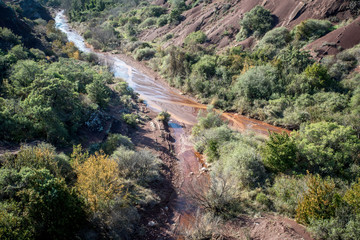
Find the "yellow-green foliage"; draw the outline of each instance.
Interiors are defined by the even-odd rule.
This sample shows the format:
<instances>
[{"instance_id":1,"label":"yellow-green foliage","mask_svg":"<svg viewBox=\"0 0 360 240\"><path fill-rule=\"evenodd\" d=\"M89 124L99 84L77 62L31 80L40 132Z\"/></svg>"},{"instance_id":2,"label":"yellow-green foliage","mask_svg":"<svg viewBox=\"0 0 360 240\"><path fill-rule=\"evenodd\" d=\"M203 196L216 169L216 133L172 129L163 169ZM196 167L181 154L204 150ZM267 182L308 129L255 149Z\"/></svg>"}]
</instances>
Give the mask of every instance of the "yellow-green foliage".
<instances>
[{"instance_id":1,"label":"yellow-green foliage","mask_svg":"<svg viewBox=\"0 0 360 240\"><path fill-rule=\"evenodd\" d=\"M358 181L358 182L353 185L345 194L344 199L347 203L353 207L354 211L358 214L360 214L360 177Z\"/></svg>"},{"instance_id":2,"label":"yellow-green foliage","mask_svg":"<svg viewBox=\"0 0 360 240\"><path fill-rule=\"evenodd\" d=\"M316 220L325 219L329 219L335 215L335 211L339 204L340 198L335 189L335 183L331 180L324 180L318 175L309 175L307 183L308 191L304 195L302 201L300 201L296 210L296 221L305 224L309 224L312 219Z\"/></svg>"},{"instance_id":3,"label":"yellow-green foliage","mask_svg":"<svg viewBox=\"0 0 360 240\"><path fill-rule=\"evenodd\" d=\"M168 122L170 119L171 115L166 111L162 111L162 112L158 114L157 118L159 121Z\"/></svg>"},{"instance_id":4,"label":"yellow-green foliage","mask_svg":"<svg viewBox=\"0 0 360 240\"><path fill-rule=\"evenodd\" d=\"M108 207L115 198L120 195L124 192L124 187L120 180L119 175L119 171L118 166L116 162L108 158L108 156L101 152L102 153L95 153L95 155L91 155L84 163L74 163L76 172L78 177L76 186L81 195L84 196L92 211L97 211Z\"/></svg>"}]
</instances>

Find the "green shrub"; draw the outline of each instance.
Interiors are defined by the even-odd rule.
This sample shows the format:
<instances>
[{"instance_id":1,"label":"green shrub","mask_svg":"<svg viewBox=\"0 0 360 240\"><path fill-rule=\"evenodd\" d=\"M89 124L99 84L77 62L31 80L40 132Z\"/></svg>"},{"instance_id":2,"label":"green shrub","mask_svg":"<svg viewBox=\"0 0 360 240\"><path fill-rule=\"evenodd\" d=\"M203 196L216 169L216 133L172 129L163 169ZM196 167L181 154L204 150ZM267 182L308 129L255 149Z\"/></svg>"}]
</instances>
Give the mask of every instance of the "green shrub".
<instances>
[{"instance_id":1,"label":"green shrub","mask_svg":"<svg viewBox=\"0 0 360 240\"><path fill-rule=\"evenodd\" d=\"M150 5L150 6L146 8L145 15L147 17L159 17L164 14L166 13L167 9L163 7L155 5Z\"/></svg>"},{"instance_id":2,"label":"green shrub","mask_svg":"<svg viewBox=\"0 0 360 240\"><path fill-rule=\"evenodd\" d=\"M242 139L233 139L235 140L224 142L218 141L219 162L217 163L215 171L225 175L229 174L232 178L233 184L238 187L245 188L255 188L264 185L267 175L263 164L256 148L247 143Z\"/></svg>"},{"instance_id":3,"label":"green shrub","mask_svg":"<svg viewBox=\"0 0 360 240\"><path fill-rule=\"evenodd\" d=\"M204 44L207 39L207 37L205 33L201 31L191 32L185 39L184 42L185 45L190 46L198 44Z\"/></svg>"},{"instance_id":4,"label":"green shrub","mask_svg":"<svg viewBox=\"0 0 360 240\"><path fill-rule=\"evenodd\" d=\"M261 6L258 5L250 11L246 13L244 17L240 22L241 29L240 33L241 39L244 39L252 35L253 35L258 38L262 36L273 27L274 21L273 16L272 16L270 11Z\"/></svg>"},{"instance_id":5,"label":"green shrub","mask_svg":"<svg viewBox=\"0 0 360 240\"><path fill-rule=\"evenodd\" d=\"M153 48L146 47L144 48L138 49L135 54L135 56L136 60L140 61L144 60L148 60L154 57L156 52Z\"/></svg>"},{"instance_id":6,"label":"green shrub","mask_svg":"<svg viewBox=\"0 0 360 240\"><path fill-rule=\"evenodd\" d=\"M26 236L26 239L47 239L51 238L60 239L65 239L74 238L81 225L85 222L86 216L84 209L84 203L77 195L66 186L65 181L54 177L48 170L44 169L35 170L27 168L23 168L19 171L10 171L4 168L0 170L0 186L4 189L13 189L13 195L5 195L1 196L9 200L7 205L0 215L0 237L3 239L10 239L15 236ZM11 216L11 222L4 222Z\"/></svg>"},{"instance_id":7,"label":"green shrub","mask_svg":"<svg viewBox=\"0 0 360 240\"><path fill-rule=\"evenodd\" d=\"M148 28L155 25L157 21L156 20L155 18L148 18L140 24L139 27L144 28Z\"/></svg>"},{"instance_id":8,"label":"green shrub","mask_svg":"<svg viewBox=\"0 0 360 240\"><path fill-rule=\"evenodd\" d=\"M138 122L138 115L133 113L129 114L123 114L122 117L123 121L131 126L136 127L136 126Z\"/></svg>"},{"instance_id":9,"label":"green shrub","mask_svg":"<svg viewBox=\"0 0 360 240\"><path fill-rule=\"evenodd\" d=\"M321 20L309 19L302 22L294 28L295 35L295 39L305 41L312 41L317 39L323 36L328 33L334 29L330 21L326 20Z\"/></svg>"},{"instance_id":10,"label":"green shrub","mask_svg":"<svg viewBox=\"0 0 360 240\"><path fill-rule=\"evenodd\" d=\"M104 143L101 144L101 149L107 154L111 155L119 146L123 146L127 148L132 149L134 146L130 138L127 137L120 134L109 134L109 135Z\"/></svg>"},{"instance_id":11,"label":"green shrub","mask_svg":"<svg viewBox=\"0 0 360 240\"><path fill-rule=\"evenodd\" d=\"M88 94L89 99L100 106L102 108L103 108L107 107L108 103L110 100L110 96L111 92L110 88L106 86L104 82L100 79L95 79L92 83L87 85L86 88L86 90Z\"/></svg>"},{"instance_id":12,"label":"green shrub","mask_svg":"<svg viewBox=\"0 0 360 240\"><path fill-rule=\"evenodd\" d=\"M268 100L273 93L278 80L277 71L274 67L268 65L266 66L260 66L254 67L249 70L245 73L239 76L233 89L234 93L239 96L244 96L250 100L260 99L264 99Z\"/></svg>"},{"instance_id":13,"label":"green shrub","mask_svg":"<svg viewBox=\"0 0 360 240\"><path fill-rule=\"evenodd\" d=\"M21 38L14 34L10 29L6 28L0 28L0 49L5 50L11 49L13 47L21 43Z\"/></svg>"},{"instance_id":14,"label":"green shrub","mask_svg":"<svg viewBox=\"0 0 360 240\"><path fill-rule=\"evenodd\" d=\"M195 149L199 152L201 153L205 153L209 162L211 162L215 160L218 160L220 156L220 149L223 143L229 141L233 138L233 135L231 130L225 126L220 127L208 129L197 136L195 145Z\"/></svg>"},{"instance_id":15,"label":"green shrub","mask_svg":"<svg viewBox=\"0 0 360 240\"><path fill-rule=\"evenodd\" d=\"M296 144L292 138L285 132L281 133L283 134L271 133L268 140L267 140L264 148L262 152L263 159L265 166L275 172L284 172L291 169L295 166L297 157L297 148Z\"/></svg>"},{"instance_id":16,"label":"green shrub","mask_svg":"<svg viewBox=\"0 0 360 240\"><path fill-rule=\"evenodd\" d=\"M331 85L333 85L330 77L325 66L317 63L312 64L314 65L309 66L306 68L304 73L309 84L311 89L319 90L320 89L329 88L333 88L336 87Z\"/></svg>"},{"instance_id":17,"label":"green shrub","mask_svg":"<svg viewBox=\"0 0 360 240\"><path fill-rule=\"evenodd\" d=\"M337 212L335 218L327 219L311 220L309 228L310 232L318 239L336 240L341 239L358 239L360 232L360 215L355 215L348 211L347 211L346 207L341 207Z\"/></svg>"},{"instance_id":18,"label":"green shrub","mask_svg":"<svg viewBox=\"0 0 360 240\"><path fill-rule=\"evenodd\" d=\"M181 16L182 11L180 9L176 8L174 10L173 8L168 16L167 22L170 24L174 24L175 25L179 24L182 18L182 14Z\"/></svg>"},{"instance_id":19,"label":"green shrub","mask_svg":"<svg viewBox=\"0 0 360 240\"><path fill-rule=\"evenodd\" d=\"M256 197L256 201L260 204L264 206L269 207L271 205L271 201L265 193L261 192L257 194Z\"/></svg>"},{"instance_id":20,"label":"green shrub","mask_svg":"<svg viewBox=\"0 0 360 240\"><path fill-rule=\"evenodd\" d=\"M111 156L117 162L120 172L120 176L126 179L131 179L136 181L141 184L145 184L150 182L159 178L159 173L161 161L153 155L150 151L146 150L142 150L138 152L133 151L126 148L122 146L118 147Z\"/></svg>"},{"instance_id":21,"label":"green shrub","mask_svg":"<svg viewBox=\"0 0 360 240\"><path fill-rule=\"evenodd\" d=\"M302 177L298 177L282 175L279 175L275 178L273 186L269 190L269 191L273 197L273 201L275 209L282 214L292 217L294 217L296 213L296 209L304 193L307 191L306 178Z\"/></svg>"},{"instance_id":22,"label":"green shrub","mask_svg":"<svg viewBox=\"0 0 360 240\"><path fill-rule=\"evenodd\" d=\"M167 112L167 111L163 111L159 113L157 117L158 120L166 123L170 120L171 116L172 115Z\"/></svg>"},{"instance_id":23,"label":"green shrub","mask_svg":"<svg viewBox=\"0 0 360 240\"><path fill-rule=\"evenodd\" d=\"M320 122L318 123L310 124L300 130L299 134L296 138L296 142L300 153L300 157L304 160L306 160L303 167L313 172L317 172L324 176L336 176L346 178L352 177L351 169L357 162L359 158L360 145L360 141L355 134L354 130L349 127L342 126L335 123Z\"/></svg>"},{"instance_id":24,"label":"green shrub","mask_svg":"<svg viewBox=\"0 0 360 240\"><path fill-rule=\"evenodd\" d=\"M63 156L57 154L54 147L52 145L45 143L40 143L35 146L31 146L23 145L20 150L16 155L12 155L4 156L1 160L1 165L7 168L19 170L24 167L35 169L46 169L52 174L57 177L62 178L60 177L66 178L72 174L72 169L68 162L66 158L64 160Z\"/></svg>"},{"instance_id":25,"label":"green shrub","mask_svg":"<svg viewBox=\"0 0 360 240\"><path fill-rule=\"evenodd\" d=\"M195 137L196 136L203 132L204 130L217 127L224 125L224 123L221 119L221 114L217 113L214 111L213 111L211 107L208 107L207 114L203 118L202 114L203 114L201 110L198 114L198 122L192 129L192 133Z\"/></svg>"},{"instance_id":26,"label":"green shrub","mask_svg":"<svg viewBox=\"0 0 360 240\"><path fill-rule=\"evenodd\" d=\"M166 15L164 15L160 17L157 19L157 26L160 27L165 26L168 22L168 16Z\"/></svg>"},{"instance_id":27,"label":"green shrub","mask_svg":"<svg viewBox=\"0 0 360 240\"><path fill-rule=\"evenodd\" d=\"M299 49L291 45L290 45L280 51L277 57L277 59L281 61L281 66L284 74L292 77L294 76L289 74L299 74L303 72L308 66L314 63L314 61L309 52L302 50Z\"/></svg>"},{"instance_id":28,"label":"green shrub","mask_svg":"<svg viewBox=\"0 0 360 240\"><path fill-rule=\"evenodd\" d=\"M259 42L256 47L261 49L264 48L269 45L270 45L276 48L274 49L279 49L283 48L292 40L291 37L290 33L288 29L284 27L278 27L267 32L264 36Z\"/></svg>"}]
</instances>

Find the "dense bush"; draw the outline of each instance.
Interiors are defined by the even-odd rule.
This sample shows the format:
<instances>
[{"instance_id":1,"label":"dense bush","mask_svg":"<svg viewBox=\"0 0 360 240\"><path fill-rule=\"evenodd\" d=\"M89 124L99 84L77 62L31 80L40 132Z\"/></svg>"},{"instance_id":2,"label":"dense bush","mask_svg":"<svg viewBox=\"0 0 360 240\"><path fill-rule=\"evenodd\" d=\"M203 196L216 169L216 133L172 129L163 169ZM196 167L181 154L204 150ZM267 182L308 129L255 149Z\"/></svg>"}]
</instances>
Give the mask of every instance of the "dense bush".
<instances>
[{"instance_id":1,"label":"dense bush","mask_svg":"<svg viewBox=\"0 0 360 240\"><path fill-rule=\"evenodd\" d=\"M321 20L309 19L302 22L298 25L296 26L294 30L295 34L295 38L298 40L307 41L312 41L321 37L333 30L333 27L330 21L325 20Z\"/></svg>"},{"instance_id":2,"label":"dense bush","mask_svg":"<svg viewBox=\"0 0 360 240\"><path fill-rule=\"evenodd\" d=\"M246 13L245 13L244 17L240 22L241 29L239 34L241 39L244 39L252 35L253 35L258 38L262 36L273 27L274 21L274 19L270 11L261 6L258 5L250 11Z\"/></svg>"},{"instance_id":3,"label":"dense bush","mask_svg":"<svg viewBox=\"0 0 360 240\"><path fill-rule=\"evenodd\" d=\"M152 48L147 47L145 48L137 49L136 54L135 52L135 56L136 60L140 61L143 60L148 60L155 56L156 51Z\"/></svg>"},{"instance_id":4,"label":"dense bush","mask_svg":"<svg viewBox=\"0 0 360 240\"><path fill-rule=\"evenodd\" d=\"M277 71L274 67L268 66L260 66L252 68L238 78L235 86L233 90L238 96L244 96L250 100L261 99L269 99L276 89L276 85L278 81Z\"/></svg>"},{"instance_id":5,"label":"dense bush","mask_svg":"<svg viewBox=\"0 0 360 240\"><path fill-rule=\"evenodd\" d=\"M337 193L335 189L335 183L331 180L323 180L320 176L316 175L309 175L307 181L307 186L308 190L303 196L302 200L299 203L296 210L296 220L301 223L309 224L311 220L329 219L335 215L336 208L340 205L341 197Z\"/></svg>"},{"instance_id":6,"label":"dense bush","mask_svg":"<svg viewBox=\"0 0 360 240\"><path fill-rule=\"evenodd\" d=\"M207 37L205 33L201 31L197 31L189 34L185 39L184 44L188 46L192 46L193 45L205 43L205 42L207 39Z\"/></svg>"},{"instance_id":7,"label":"dense bush","mask_svg":"<svg viewBox=\"0 0 360 240\"><path fill-rule=\"evenodd\" d=\"M6 93L6 98L2 100L0 111L1 131L9 133L0 136L0 138L10 141L20 141L26 139L45 139L53 143L60 144L64 144L75 135L80 126L84 124L92 108L98 105L102 108L106 106L110 99L110 89L104 84L112 82L112 77L106 69L102 69L103 73L97 72L97 68L93 67L89 64L67 59L60 59L59 62L55 62L50 64L43 62L36 62L32 60L20 60L14 64L10 73L8 82L5 88ZM84 94L88 93L88 101L84 101L80 94Z\"/></svg>"},{"instance_id":8,"label":"dense bush","mask_svg":"<svg viewBox=\"0 0 360 240\"><path fill-rule=\"evenodd\" d=\"M296 163L297 147L295 141L285 132L281 133L283 134L270 133L269 140L266 141L266 144L262 152L263 159L265 166L273 171L278 172L284 172L288 170L292 170Z\"/></svg>"},{"instance_id":9,"label":"dense bush","mask_svg":"<svg viewBox=\"0 0 360 240\"><path fill-rule=\"evenodd\" d=\"M140 184L145 184L150 182L158 178L159 178L160 160L155 157L151 152L147 150L143 150L136 152L132 150L127 149L123 147L118 147L112 155L112 158L117 162L120 173L119 172L120 176L126 179L131 179L136 181Z\"/></svg>"},{"instance_id":10,"label":"dense bush","mask_svg":"<svg viewBox=\"0 0 360 240\"><path fill-rule=\"evenodd\" d=\"M307 126L300 130L296 140L301 157L306 161L303 167L312 171L319 173L324 176L335 176L348 178L352 176L352 169L357 162L359 157L358 155L360 150L360 142L354 132L350 127L346 127L333 123L319 122Z\"/></svg>"},{"instance_id":11,"label":"dense bush","mask_svg":"<svg viewBox=\"0 0 360 240\"><path fill-rule=\"evenodd\" d=\"M355 213L360 214L360 179L359 177L358 181L353 184L350 189L347 190L344 196L344 199L352 208Z\"/></svg>"},{"instance_id":12,"label":"dense bush","mask_svg":"<svg viewBox=\"0 0 360 240\"><path fill-rule=\"evenodd\" d=\"M299 203L302 199L304 194L308 188L306 182L307 179L304 177L293 177L284 175L280 175L275 178L273 186L271 187L269 191L273 197L274 206L277 211L288 216L293 217L295 216L297 207Z\"/></svg>"},{"instance_id":13,"label":"dense bush","mask_svg":"<svg viewBox=\"0 0 360 240\"><path fill-rule=\"evenodd\" d=\"M280 27L276 28L267 32L257 45L258 48L263 48L267 45L271 45L278 49L284 48L292 39L290 33L288 29L284 27Z\"/></svg>"},{"instance_id":14,"label":"dense bush","mask_svg":"<svg viewBox=\"0 0 360 240\"><path fill-rule=\"evenodd\" d=\"M263 164L256 148L247 143L242 141L242 139L236 141L227 142L221 146L220 154L221 162L215 165L216 169L214 170L221 172L221 174L233 176L233 183L240 187L245 188L253 188L262 186L265 182L267 175Z\"/></svg>"},{"instance_id":15,"label":"dense bush","mask_svg":"<svg viewBox=\"0 0 360 240\"><path fill-rule=\"evenodd\" d=\"M105 153L111 155L119 146L123 146L127 148L132 149L134 146L130 138L126 136L124 136L120 134L109 134L106 140L102 143L101 148Z\"/></svg>"},{"instance_id":16,"label":"dense bush","mask_svg":"<svg viewBox=\"0 0 360 240\"><path fill-rule=\"evenodd\" d=\"M63 180L54 177L48 170L44 169L35 170L30 168L22 168L18 171L12 169L2 168L0 171L0 185L2 190L1 195L3 211L0 215L0 235L2 239L12 239L16 238L35 239L42 239L53 238L62 239L74 237L76 232L85 221L86 214L85 214L83 201L72 191L68 188Z\"/></svg>"}]
</instances>

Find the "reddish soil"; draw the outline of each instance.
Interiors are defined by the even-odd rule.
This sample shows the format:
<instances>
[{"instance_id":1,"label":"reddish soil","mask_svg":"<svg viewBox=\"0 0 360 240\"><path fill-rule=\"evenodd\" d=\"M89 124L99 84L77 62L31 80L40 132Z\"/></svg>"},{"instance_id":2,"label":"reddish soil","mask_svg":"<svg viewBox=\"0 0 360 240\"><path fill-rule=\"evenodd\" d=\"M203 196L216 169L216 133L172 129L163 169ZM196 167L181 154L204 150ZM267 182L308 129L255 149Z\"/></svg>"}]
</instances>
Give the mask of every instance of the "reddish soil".
<instances>
[{"instance_id":1,"label":"reddish soil","mask_svg":"<svg viewBox=\"0 0 360 240\"><path fill-rule=\"evenodd\" d=\"M225 231L233 234L241 229L241 233L245 239L260 240L311 240L313 239L307 231L306 233L306 228L292 220L285 217L278 216L267 214L260 217L253 218L246 216L241 216L229 223L224 226Z\"/></svg>"}]
</instances>

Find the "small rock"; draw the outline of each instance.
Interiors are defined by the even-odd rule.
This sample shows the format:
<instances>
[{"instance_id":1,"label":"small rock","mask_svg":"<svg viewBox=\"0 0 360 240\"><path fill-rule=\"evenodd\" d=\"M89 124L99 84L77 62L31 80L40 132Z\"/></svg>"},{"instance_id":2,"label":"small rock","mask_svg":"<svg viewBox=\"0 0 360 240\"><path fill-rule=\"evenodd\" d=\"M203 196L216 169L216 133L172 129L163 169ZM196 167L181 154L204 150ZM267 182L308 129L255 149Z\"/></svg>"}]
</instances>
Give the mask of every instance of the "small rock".
<instances>
[{"instance_id":1,"label":"small rock","mask_svg":"<svg viewBox=\"0 0 360 240\"><path fill-rule=\"evenodd\" d=\"M189 174L190 176L195 174L193 173L195 172L190 172Z\"/></svg>"},{"instance_id":2,"label":"small rock","mask_svg":"<svg viewBox=\"0 0 360 240\"><path fill-rule=\"evenodd\" d=\"M154 221L149 221L148 224L148 226L153 227L157 225L158 224Z\"/></svg>"},{"instance_id":3,"label":"small rock","mask_svg":"<svg viewBox=\"0 0 360 240\"><path fill-rule=\"evenodd\" d=\"M203 172L207 172L209 170L207 168L203 167L203 169L202 167L200 171Z\"/></svg>"},{"instance_id":4,"label":"small rock","mask_svg":"<svg viewBox=\"0 0 360 240\"><path fill-rule=\"evenodd\" d=\"M156 130L156 125L152 122L150 122L150 126L152 130Z\"/></svg>"},{"instance_id":5,"label":"small rock","mask_svg":"<svg viewBox=\"0 0 360 240\"><path fill-rule=\"evenodd\" d=\"M167 212L168 210L168 208L167 206L164 208Z\"/></svg>"}]
</instances>

